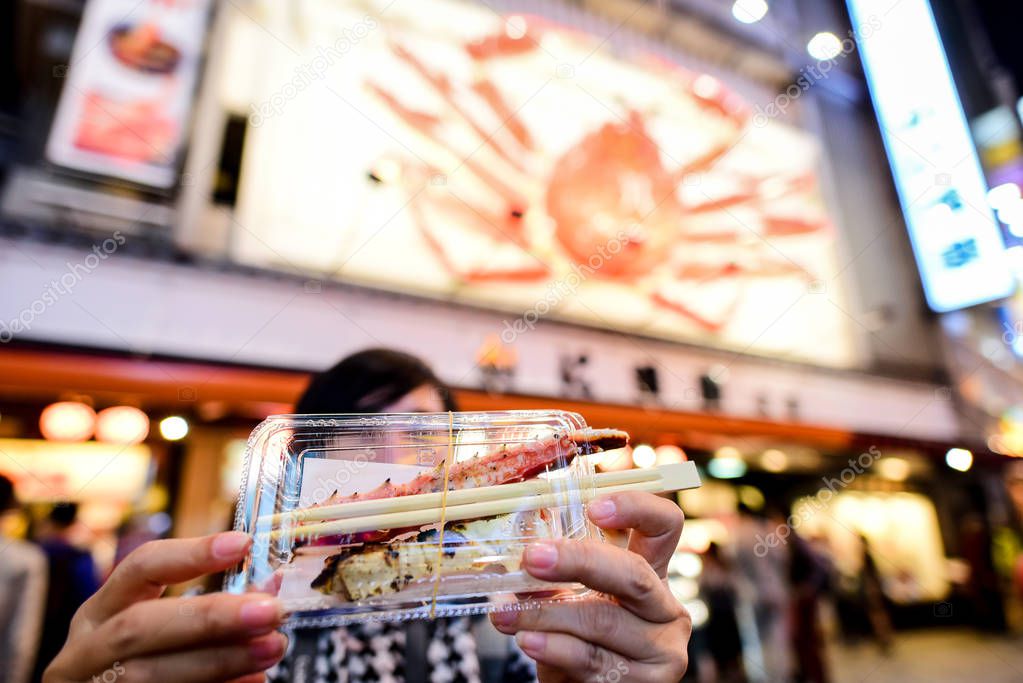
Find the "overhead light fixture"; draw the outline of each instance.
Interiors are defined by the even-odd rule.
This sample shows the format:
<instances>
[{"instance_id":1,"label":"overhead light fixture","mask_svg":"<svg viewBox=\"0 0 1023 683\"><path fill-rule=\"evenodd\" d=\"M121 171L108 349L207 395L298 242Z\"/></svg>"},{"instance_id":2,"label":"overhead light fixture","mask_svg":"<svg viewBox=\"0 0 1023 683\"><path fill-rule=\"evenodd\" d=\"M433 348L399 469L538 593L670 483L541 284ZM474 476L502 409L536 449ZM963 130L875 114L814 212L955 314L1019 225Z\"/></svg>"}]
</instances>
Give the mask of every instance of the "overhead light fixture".
<instances>
[{"instance_id":1,"label":"overhead light fixture","mask_svg":"<svg viewBox=\"0 0 1023 683\"><path fill-rule=\"evenodd\" d=\"M1021 195L1020 187L1016 184L1011 182L998 185L989 189L986 195L989 206L996 210L1000 209L1020 199Z\"/></svg>"},{"instance_id":2,"label":"overhead light fixture","mask_svg":"<svg viewBox=\"0 0 1023 683\"><path fill-rule=\"evenodd\" d=\"M706 603L702 600L698 599L683 602L683 604L692 622L693 627L699 628L706 624L709 618L709 609Z\"/></svg>"},{"instance_id":3,"label":"overhead light fixture","mask_svg":"<svg viewBox=\"0 0 1023 683\"><path fill-rule=\"evenodd\" d=\"M877 465L879 474L883 478L892 481L903 481L907 479L910 473L911 469L910 463L905 459L894 457L880 459Z\"/></svg>"},{"instance_id":4,"label":"overhead light fixture","mask_svg":"<svg viewBox=\"0 0 1023 683\"><path fill-rule=\"evenodd\" d=\"M73 401L62 401L47 406L41 413L39 423L40 431L45 439L54 441L73 442L86 441L94 434L96 423L96 414L92 407L84 403Z\"/></svg>"},{"instance_id":5,"label":"overhead light fixture","mask_svg":"<svg viewBox=\"0 0 1023 683\"><path fill-rule=\"evenodd\" d=\"M732 15L738 21L745 24L752 24L761 20L766 14L769 8L766 0L736 0L732 7Z\"/></svg>"},{"instance_id":6,"label":"overhead light fixture","mask_svg":"<svg viewBox=\"0 0 1023 683\"><path fill-rule=\"evenodd\" d=\"M739 451L735 447L726 446L718 449L715 453L714 457L708 462L707 469L710 475L719 479L732 479L742 477L747 472L747 466Z\"/></svg>"},{"instance_id":7,"label":"overhead light fixture","mask_svg":"<svg viewBox=\"0 0 1023 683\"><path fill-rule=\"evenodd\" d=\"M104 409L98 413L96 423L96 438L100 441L123 445L132 445L140 443L149 435L149 417L140 409L130 406L115 406Z\"/></svg>"},{"instance_id":8,"label":"overhead light fixture","mask_svg":"<svg viewBox=\"0 0 1023 683\"><path fill-rule=\"evenodd\" d=\"M641 444L634 447L632 454L632 458L633 462L637 467L645 469L653 467L656 463L657 457L655 450L650 446L645 444Z\"/></svg>"},{"instance_id":9,"label":"overhead light fixture","mask_svg":"<svg viewBox=\"0 0 1023 683\"><path fill-rule=\"evenodd\" d=\"M680 551L673 554L669 559L668 570L669 574L675 574L687 578L697 578L701 574L703 567L703 561L697 553L684 551Z\"/></svg>"},{"instance_id":10,"label":"overhead light fixture","mask_svg":"<svg viewBox=\"0 0 1023 683\"><path fill-rule=\"evenodd\" d=\"M182 440L189 433L189 425L186 419L180 416L169 416L160 421L159 427L161 435L165 440L172 441Z\"/></svg>"},{"instance_id":11,"label":"overhead light fixture","mask_svg":"<svg viewBox=\"0 0 1023 683\"><path fill-rule=\"evenodd\" d=\"M824 61L833 59L841 54L843 50L842 42L834 33L828 32L819 32L812 37L807 45L807 51L811 57L819 61Z\"/></svg>"},{"instance_id":12,"label":"overhead light fixture","mask_svg":"<svg viewBox=\"0 0 1023 683\"><path fill-rule=\"evenodd\" d=\"M740 486L738 492L739 501L751 510L758 511L763 509L766 502L765 498L762 492L755 486Z\"/></svg>"},{"instance_id":13,"label":"overhead light fixture","mask_svg":"<svg viewBox=\"0 0 1023 683\"><path fill-rule=\"evenodd\" d=\"M760 463L764 470L774 473L779 473L785 471L788 467L788 457L786 453L777 449L768 449L763 452L760 457Z\"/></svg>"},{"instance_id":14,"label":"overhead light fixture","mask_svg":"<svg viewBox=\"0 0 1023 683\"><path fill-rule=\"evenodd\" d=\"M962 472L968 471L972 466L974 457L970 450L962 448L952 448L947 451L945 458L946 464L953 469Z\"/></svg>"},{"instance_id":15,"label":"overhead light fixture","mask_svg":"<svg viewBox=\"0 0 1023 683\"><path fill-rule=\"evenodd\" d=\"M715 451L714 456L716 458L741 458L741 452L736 448L732 446L722 446Z\"/></svg>"},{"instance_id":16,"label":"overhead light fixture","mask_svg":"<svg viewBox=\"0 0 1023 683\"><path fill-rule=\"evenodd\" d=\"M682 463L688 459L685 453L680 447L670 444L658 446L655 450L656 456L656 463L658 466L662 465Z\"/></svg>"}]
</instances>

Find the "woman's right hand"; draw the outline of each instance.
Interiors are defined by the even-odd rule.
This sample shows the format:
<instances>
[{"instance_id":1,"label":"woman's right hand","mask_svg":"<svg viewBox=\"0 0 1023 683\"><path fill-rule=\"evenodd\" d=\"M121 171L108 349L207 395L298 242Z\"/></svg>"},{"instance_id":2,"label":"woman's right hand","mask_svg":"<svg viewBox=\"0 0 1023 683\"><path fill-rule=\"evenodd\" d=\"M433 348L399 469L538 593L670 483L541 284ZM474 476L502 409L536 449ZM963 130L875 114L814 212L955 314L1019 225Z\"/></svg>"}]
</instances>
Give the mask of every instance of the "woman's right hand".
<instances>
[{"instance_id":1,"label":"woman's right hand","mask_svg":"<svg viewBox=\"0 0 1023 683\"><path fill-rule=\"evenodd\" d=\"M43 683L77 683L96 680L122 683L164 681L179 683L219 682L233 680L256 683L263 680L262 672L280 660L286 649L287 639L275 630L282 622L281 604L269 595L216 593L199 596L159 599L166 586L229 568L243 558L252 540L243 532L228 532L201 538L160 540L145 544L124 558L98 592L83 604L73 618L66 643L43 675Z\"/></svg>"}]
</instances>

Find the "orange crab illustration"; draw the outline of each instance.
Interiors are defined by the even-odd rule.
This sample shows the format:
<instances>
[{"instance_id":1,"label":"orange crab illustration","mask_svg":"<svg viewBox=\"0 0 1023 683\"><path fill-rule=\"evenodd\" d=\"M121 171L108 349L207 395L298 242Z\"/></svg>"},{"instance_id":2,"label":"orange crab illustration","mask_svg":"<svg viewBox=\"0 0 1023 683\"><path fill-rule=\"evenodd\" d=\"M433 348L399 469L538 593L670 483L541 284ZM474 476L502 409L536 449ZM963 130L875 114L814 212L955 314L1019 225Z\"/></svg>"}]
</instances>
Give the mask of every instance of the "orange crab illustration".
<instances>
[{"instance_id":1,"label":"orange crab illustration","mask_svg":"<svg viewBox=\"0 0 1023 683\"><path fill-rule=\"evenodd\" d=\"M394 79L368 72L362 85L389 116L417 141L382 155L378 163L401 169L394 181L402 190L415 227L434 257L455 280L472 286L499 283L542 283L556 280L575 266L588 266L588 278L637 290L662 314L682 317L707 334L728 326L746 294L763 283L785 281L803 287L819 277L812 249L803 246L830 230L812 164L773 167L762 162L776 151L750 148L763 133L755 129L746 100L712 76L691 73L658 57L633 60L630 68L647 75L670 93L631 100L591 94L589 82L578 78L577 89L591 96L594 114L582 122L558 116L557 105L537 105L542 116L531 110L550 90L572 88L570 68L567 79L555 74L524 89L507 74L528 60L541 60L551 41L581 45L596 52L593 39L538 17L507 17L501 30L456 45L468 67L452 59L442 60L398 32L386 38L387 54L416 95L408 95ZM659 102L670 97L671 108Z\"/></svg>"}]
</instances>

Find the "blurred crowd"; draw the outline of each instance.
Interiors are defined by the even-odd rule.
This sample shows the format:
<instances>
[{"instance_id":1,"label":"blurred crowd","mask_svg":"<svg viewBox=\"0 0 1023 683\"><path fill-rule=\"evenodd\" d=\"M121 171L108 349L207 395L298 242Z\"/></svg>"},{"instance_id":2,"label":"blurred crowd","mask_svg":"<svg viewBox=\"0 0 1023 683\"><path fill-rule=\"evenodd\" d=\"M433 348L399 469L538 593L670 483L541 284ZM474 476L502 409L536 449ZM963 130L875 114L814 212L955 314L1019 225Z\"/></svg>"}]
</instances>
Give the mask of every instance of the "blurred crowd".
<instances>
[{"instance_id":1,"label":"blurred crowd","mask_svg":"<svg viewBox=\"0 0 1023 683\"><path fill-rule=\"evenodd\" d=\"M878 567L884 558L863 534L858 535L858 568L854 573L839 570L827 539L788 534L785 543L766 549L761 539L787 525L788 511L769 507L759 514L740 503L733 541L728 545L711 544L704 556L699 592L709 611L705 627L696 631L690 646L690 668L686 679L708 683L827 683L835 679L829 668L828 644L851 645L870 640L884 658L892 655L896 647L891 586ZM966 620L977 630L994 633L1005 632L1023 611L1023 467L1010 473L1007 482L1013 502L1011 513L995 529L980 515L968 516L962 523L962 554L969 568L960 598L967 611ZM952 603L942 602L930 606L935 618L952 617Z\"/></svg>"},{"instance_id":2,"label":"blurred crowd","mask_svg":"<svg viewBox=\"0 0 1023 683\"><path fill-rule=\"evenodd\" d=\"M64 644L73 615L82 603L98 589L100 577L90 551L82 548L76 535L77 506L72 503L54 505L49 514L29 531L31 542L5 538L0 556L0 631L0 660L5 664L0 671L0 681L7 683L21 683L41 680L43 670ZM7 512L16 509L13 482L0 474L0 511Z\"/></svg>"}]
</instances>

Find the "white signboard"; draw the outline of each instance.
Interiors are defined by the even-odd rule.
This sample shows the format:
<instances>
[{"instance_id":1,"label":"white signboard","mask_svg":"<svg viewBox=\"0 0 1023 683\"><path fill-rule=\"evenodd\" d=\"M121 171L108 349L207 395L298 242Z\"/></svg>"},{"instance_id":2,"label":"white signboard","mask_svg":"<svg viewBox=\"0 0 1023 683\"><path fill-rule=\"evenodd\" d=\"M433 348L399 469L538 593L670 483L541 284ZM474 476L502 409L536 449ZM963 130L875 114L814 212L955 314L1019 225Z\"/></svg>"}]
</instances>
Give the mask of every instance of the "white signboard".
<instances>
[{"instance_id":1,"label":"white signboard","mask_svg":"<svg viewBox=\"0 0 1023 683\"><path fill-rule=\"evenodd\" d=\"M163 188L173 185L196 82L209 10L209 0L92 0L87 4L66 74L66 79L47 147L47 157L57 165Z\"/></svg>"},{"instance_id":2,"label":"white signboard","mask_svg":"<svg viewBox=\"0 0 1023 683\"><path fill-rule=\"evenodd\" d=\"M1015 288L999 226L986 200L986 184L928 0L847 0L854 27L876 20L881 28L857 36L862 59L928 301L934 311L945 312L1009 296Z\"/></svg>"},{"instance_id":3,"label":"white signboard","mask_svg":"<svg viewBox=\"0 0 1023 683\"><path fill-rule=\"evenodd\" d=\"M142 493L148 481L150 464L150 449L144 445L126 446L96 442L66 443L27 439L0 439L0 473L13 480L21 501L132 501Z\"/></svg>"}]
</instances>

